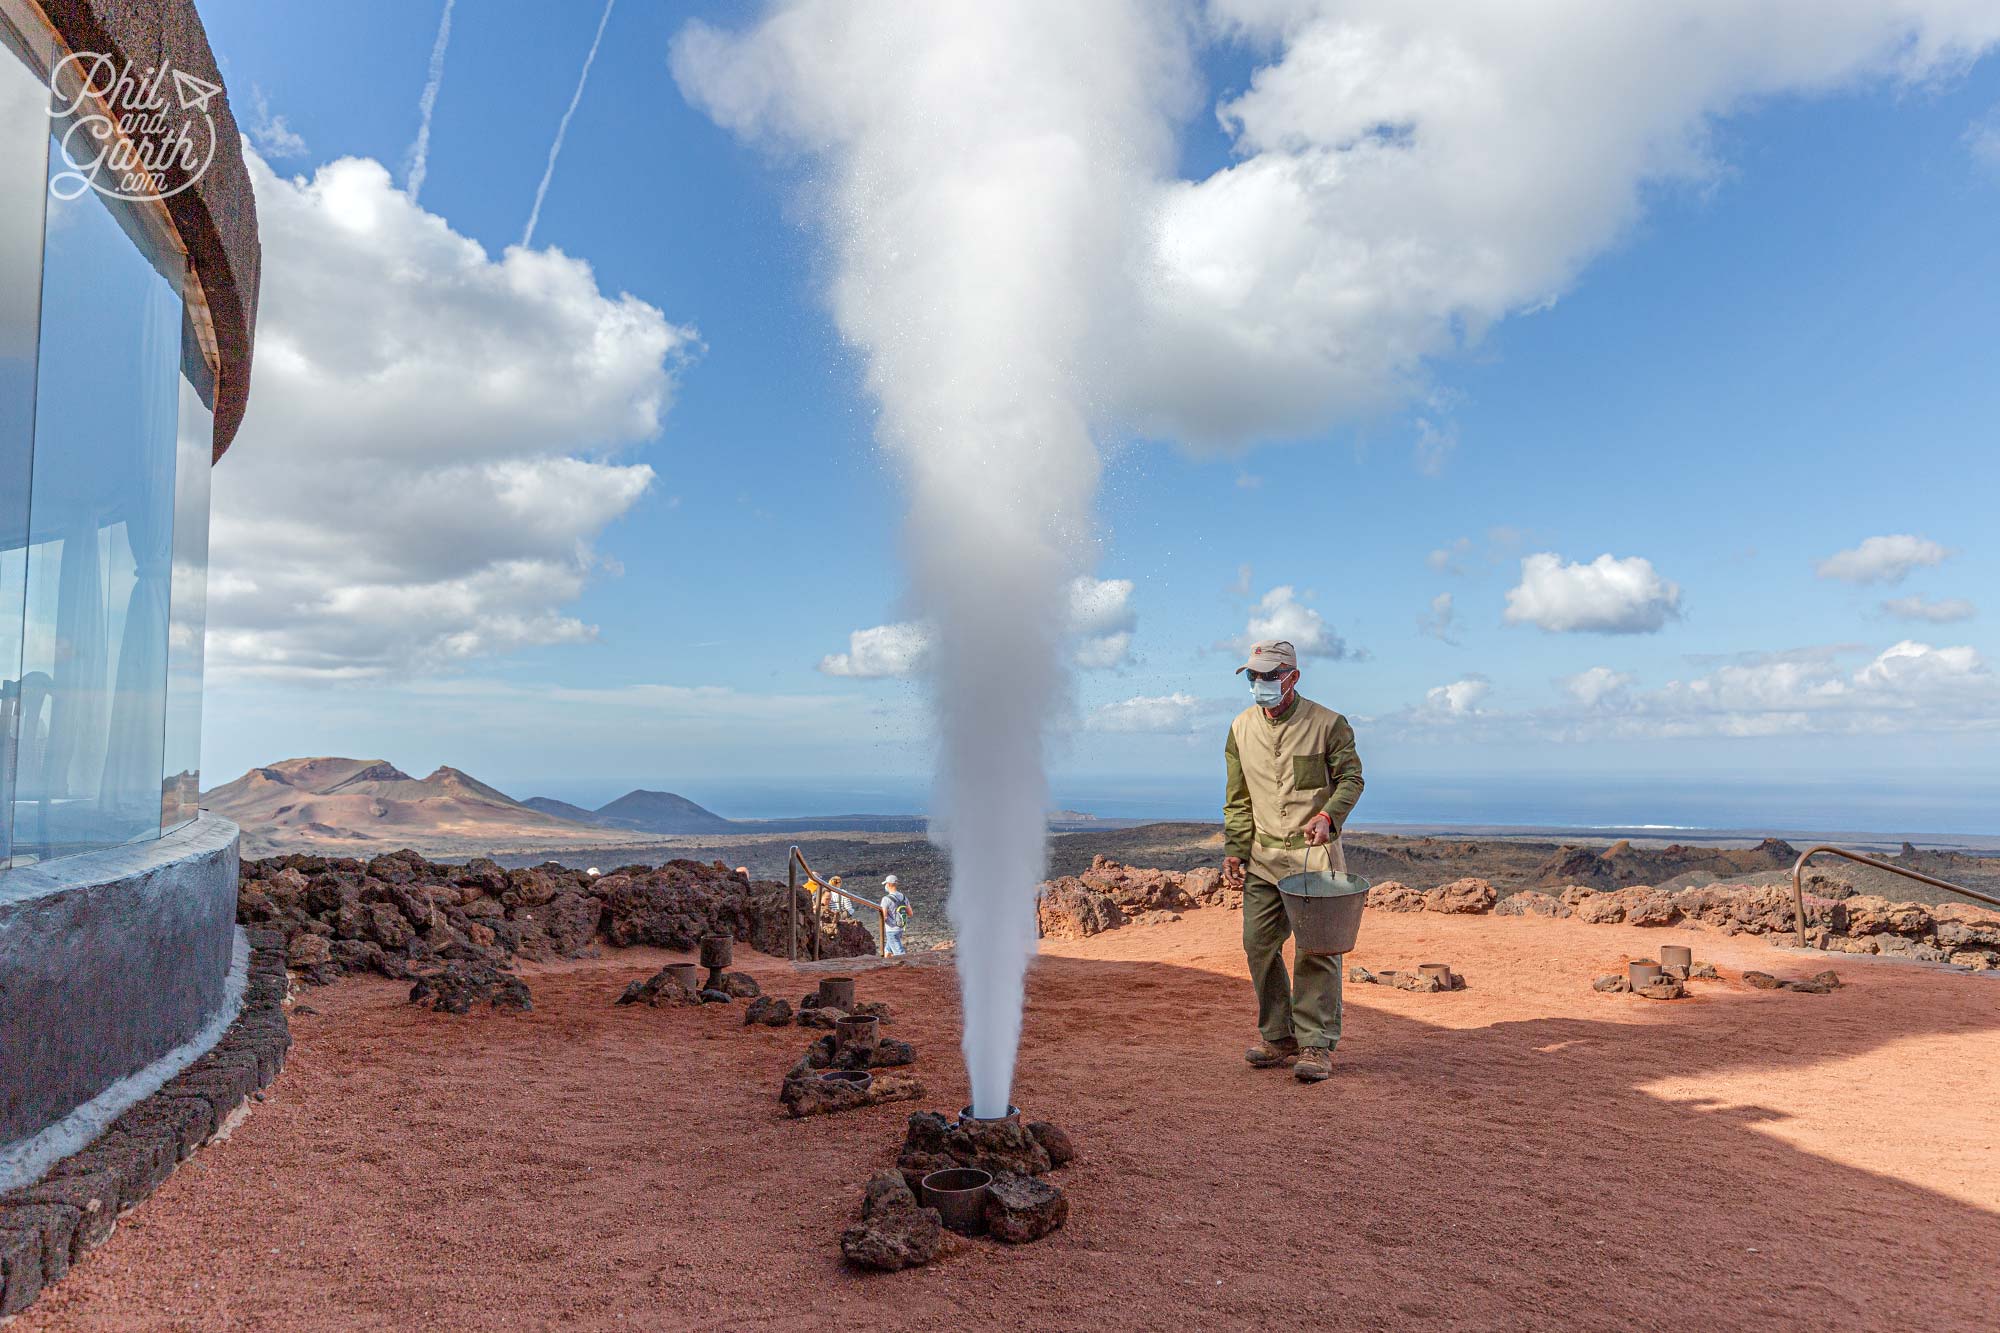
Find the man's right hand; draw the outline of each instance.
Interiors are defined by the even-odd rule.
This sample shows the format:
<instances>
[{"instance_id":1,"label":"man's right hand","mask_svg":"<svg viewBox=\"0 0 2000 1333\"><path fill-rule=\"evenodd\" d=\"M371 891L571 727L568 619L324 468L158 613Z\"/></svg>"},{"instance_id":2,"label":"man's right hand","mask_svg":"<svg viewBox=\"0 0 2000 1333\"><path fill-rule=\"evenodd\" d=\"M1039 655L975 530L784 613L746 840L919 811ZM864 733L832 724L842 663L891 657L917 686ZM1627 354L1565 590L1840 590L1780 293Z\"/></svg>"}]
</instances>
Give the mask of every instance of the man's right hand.
<instances>
[{"instance_id":1,"label":"man's right hand","mask_svg":"<svg viewBox=\"0 0 2000 1333\"><path fill-rule=\"evenodd\" d=\"M1224 860L1222 879L1224 886L1234 890L1240 890L1245 887L1246 879L1244 864L1241 858L1227 855Z\"/></svg>"}]
</instances>

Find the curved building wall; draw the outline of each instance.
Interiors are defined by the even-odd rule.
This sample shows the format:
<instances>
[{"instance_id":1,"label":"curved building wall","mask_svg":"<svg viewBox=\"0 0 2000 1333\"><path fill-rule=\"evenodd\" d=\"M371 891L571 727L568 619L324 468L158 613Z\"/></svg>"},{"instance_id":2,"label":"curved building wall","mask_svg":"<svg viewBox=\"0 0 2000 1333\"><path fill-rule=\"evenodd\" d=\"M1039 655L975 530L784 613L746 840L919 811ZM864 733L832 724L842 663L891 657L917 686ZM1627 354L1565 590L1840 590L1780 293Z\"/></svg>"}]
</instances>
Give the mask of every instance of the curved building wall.
<instances>
[{"instance_id":1,"label":"curved building wall","mask_svg":"<svg viewBox=\"0 0 2000 1333\"><path fill-rule=\"evenodd\" d=\"M21 1184L211 1042L232 1009L238 830L198 811L210 473L245 409L259 267L254 205L220 77L190 0L0 0L0 1188ZM48 75L73 54L169 90L161 109L84 138L117 94L69 86L52 98ZM167 165L146 188L130 191L75 155L110 146L152 152L197 121L212 134L211 154L192 171ZM210 96L188 104L179 75Z\"/></svg>"},{"instance_id":2,"label":"curved building wall","mask_svg":"<svg viewBox=\"0 0 2000 1333\"><path fill-rule=\"evenodd\" d=\"M11 438L0 448L5 532L0 537L0 710L0 785L11 797L0 817L0 869L153 839L189 820L199 782L199 695L214 381L183 297L188 275L186 257L147 209L59 179L74 166L65 151L68 127L50 117L44 75L17 52L0 58L0 134L8 139L0 165L18 178L3 182L6 262L23 278L38 253L38 270L21 288L40 292L30 319L25 300L12 302L1 415Z\"/></svg>"}]
</instances>

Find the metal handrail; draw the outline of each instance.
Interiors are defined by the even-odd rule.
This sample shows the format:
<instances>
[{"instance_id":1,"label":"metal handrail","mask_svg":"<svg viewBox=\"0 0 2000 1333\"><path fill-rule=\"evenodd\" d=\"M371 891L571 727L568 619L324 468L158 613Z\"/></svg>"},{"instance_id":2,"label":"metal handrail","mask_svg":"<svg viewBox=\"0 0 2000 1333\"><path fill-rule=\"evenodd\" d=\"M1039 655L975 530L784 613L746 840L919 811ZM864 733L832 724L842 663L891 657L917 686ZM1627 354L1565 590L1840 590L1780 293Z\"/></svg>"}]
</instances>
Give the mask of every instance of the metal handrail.
<instances>
[{"instance_id":1,"label":"metal handrail","mask_svg":"<svg viewBox=\"0 0 2000 1333\"><path fill-rule=\"evenodd\" d=\"M1857 863L1884 870L2000 908L2000 898L1995 897L1906 868L1830 845L1816 845L1803 852L1796 861L1793 872L1796 923L1800 948L1807 947L1802 880L1803 868L1812 856L1822 853L1833 854Z\"/></svg>"},{"instance_id":2,"label":"metal handrail","mask_svg":"<svg viewBox=\"0 0 2000 1333\"><path fill-rule=\"evenodd\" d=\"M812 951L814 960L819 959L823 894L835 894L876 911L881 924L879 956L886 956L887 913L880 904L833 885L818 875L806 861L798 846L789 848L787 863L788 875L788 918L790 929L790 958L794 963L798 960L797 917L795 901L798 888L797 873L801 868L820 891L812 896L812 920L813 926Z\"/></svg>"}]
</instances>

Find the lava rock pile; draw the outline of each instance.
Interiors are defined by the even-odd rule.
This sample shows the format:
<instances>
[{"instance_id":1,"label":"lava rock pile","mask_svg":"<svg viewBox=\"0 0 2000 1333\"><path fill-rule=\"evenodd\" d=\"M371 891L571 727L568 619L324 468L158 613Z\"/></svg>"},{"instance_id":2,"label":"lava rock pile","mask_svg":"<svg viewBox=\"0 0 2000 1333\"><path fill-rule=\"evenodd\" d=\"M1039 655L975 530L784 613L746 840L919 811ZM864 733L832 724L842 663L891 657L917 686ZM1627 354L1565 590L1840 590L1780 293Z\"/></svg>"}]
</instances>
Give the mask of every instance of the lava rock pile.
<instances>
[{"instance_id":1,"label":"lava rock pile","mask_svg":"<svg viewBox=\"0 0 2000 1333\"><path fill-rule=\"evenodd\" d=\"M598 876L552 863L511 871L484 857L459 865L433 862L407 850L367 859L296 855L242 863L237 913L240 924L281 931L289 967L308 983L325 984L353 971L415 981L456 960L504 969L517 957L537 960L585 956L600 946L644 945L691 951L702 935L723 934L773 956L786 954L795 923L802 943L811 942L810 898L777 882L753 882L719 862L673 861L659 867L629 866ZM856 956L874 953L874 939L858 921L828 923L821 944L822 955Z\"/></svg>"},{"instance_id":2,"label":"lava rock pile","mask_svg":"<svg viewBox=\"0 0 2000 1333\"><path fill-rule=\"evenodd\" d=\"M672 1007L708 1003L729 1003L738 998L756 1000L762 997L761 988L754 978L742 972L725 973L720 987L712 988L700 983L690 986L675 969L687 966L682 964L668 964L651 976L628 984L615 1001L617 1005L645 1004L654 1007Z\"/></svg>"},{"instance_id":3,"label":"lava rock pile","mask_svg":"<svg viewBox=\"0 0 2000 1333\"><path fill-rule=\"evenodd\" d=\"M1810 994L1827 994L1843 985L1836 972L1825 970L1809 978L1801 979L1782 979L1760 971L1746 971L1741 975L1744 982L1756 989L1771 990L1782 990Z\"/></svg>"},{"instance_id":4,"label":"lava rock pile","mask_svg":"<svg viewBox=\"0 0 2000 1333\"><path fill-rule=\"evenodd\" d=\"M1384 985L1418 993L1434 993L1464 990L1466 986L1465 978L1447 967L1440 971L1429 969L1384 969L1376 972L1355 964L1347 968L1346 979L1351 982Z\"/></svg>"},{"instance_id":5,"label":"lava rock pile","mask_svg":"<svg viewBox=\"0 0 2000 1333\"><path fill-rule=\"evenodd\" d=\"M833 1029L813 1041L781 1081L779 1098L789 1115L796 1118L924 1097L926 1088L917 1079L903 1075L878 1075L872 1071L905 1067L914 1063L917 1051L910 1043L881 1036L879 1027L892 1021L888 1005L881 1002L858 1002L852 999L852 980L842 978L803 998L798 1020L801 1025ZM862 1074L868 1077L848 1080L826 1078L829 1073ZM836 995L848 1001L849 1009L837 1009L827 1001Z\"/></svg>"},{"instance_id":6,"label":"lava rock pile","mask_svg":"<svg viewBox=\"0 0 2000 1333\"><path fill-rule=\"evenodd\" d=\"M409 1000L412 1004L429 1004L435 1011L463 1015L468 1014L475 1005L484 1003L495 1009L525 1012L532 1010L530 989L520 977L484 963L453 960L434 973L420 977L411 989Z\"/></svg>"},{"instance_id":7,"label":"lava rock pile","mask_svg":"<svg viewBox=\"0 0 2000 1333\"><path fill-rule=\"evenodd\" d=\"M863 1269L888 1270L919 1266L933 1261L948 1243L940 1212L921 1203L922 1179L935 1172L968 1168L990 1174L978 1220L978 1232L1006 1244L1024 1244L1040 1239L1066 1224L1070 1203L1061 1188L1041 1177L1073 1161L1075 1153L1068 1134L1048 1122L951 1120L931 1111L911 1114L896 1169L876 1175L866 1184L860 1220L842 1233L841 1248L849 1263Z\"/></svg>"},{"instance_id":8,"label":"lava rock pile","mask_svg":"<svg viewBox=\"0 0 2000 1333\"><path fill-rule=\"evenodd\" d=\"M1143 925L1180 919L1180 913L1208 906L1240 907L1242 892L1223 887L1218 869L1207 867L1181 872L1129 867L1098 854L1089 869L1076 876L1065 876L1042 884L1038 896L1039 927L1043 935L1050 938L1079 938L1130 924Z\"/></svg>"}]
</instances>

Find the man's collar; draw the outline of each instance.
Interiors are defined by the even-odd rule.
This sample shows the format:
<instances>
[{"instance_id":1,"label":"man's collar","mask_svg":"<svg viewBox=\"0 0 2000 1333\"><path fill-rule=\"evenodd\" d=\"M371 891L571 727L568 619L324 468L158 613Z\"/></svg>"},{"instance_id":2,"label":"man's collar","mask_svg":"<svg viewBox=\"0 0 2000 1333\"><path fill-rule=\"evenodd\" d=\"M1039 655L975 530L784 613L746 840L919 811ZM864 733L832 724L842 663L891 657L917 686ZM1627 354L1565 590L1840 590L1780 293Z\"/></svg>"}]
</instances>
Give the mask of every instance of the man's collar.
<instances>
[{"instance_id":1,"label":"man's collar","mask_svg":"<svg viewBox=\"0 0 2000 1333\"><path fill-rule=\"evenodd\" d=\"M1268 713L1260 707L1258 711L1265 717L1268 722L1274 725L1284 722L1297 708L1300 702L1300 697L1295 690L1284 707L1275 714Z\"/></svg>"}]
</instances>

